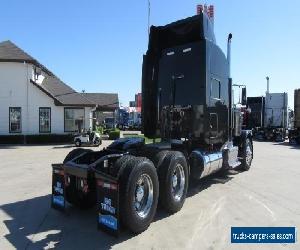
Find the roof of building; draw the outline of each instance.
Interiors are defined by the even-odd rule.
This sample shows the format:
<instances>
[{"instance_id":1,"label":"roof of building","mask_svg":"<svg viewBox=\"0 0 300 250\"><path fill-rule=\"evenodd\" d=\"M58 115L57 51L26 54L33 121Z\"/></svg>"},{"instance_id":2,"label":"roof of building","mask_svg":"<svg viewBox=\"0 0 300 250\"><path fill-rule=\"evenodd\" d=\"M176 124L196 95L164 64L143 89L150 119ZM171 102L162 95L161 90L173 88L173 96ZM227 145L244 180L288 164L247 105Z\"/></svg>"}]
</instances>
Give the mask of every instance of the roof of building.
<instances>
[{"instance_id":1,"label":"roof of building","mask_svg":"<svg viewBox=\"0 0 300 250\"><path fill-rule=\"evenodd\" d=\"M0 61L17 61L22 62L26 61L27 62L32 62L36 61L36 60L21 49L15 45L15 44L8 40L0 43Z\"/></svg>"},{"instance_id":2,"label":"roof of building","mask_svg":"<svg viewBox=\"0 0 300 250\"><path fill-rule=\"evenodd\" d=\"M118 95L116 94L94 93L84 94L76 92L76 91L62 81L49 70L35 59L20 48L10 41L0 42L0 62L25 62L30 63L42 69L45 73L45 77L41 84L31 80L31 82L46 94L54 99L56 105L73 106L93 106L100 105L104 108L105 106L114 108L118 107ZM117 106L113 106L114 101L115 102Z\"/></svg>"},{"instance_id":3,"label":"roof of building","mask_svg":"<svg viewBox=\"0 0 300 250\"><path fill-rule=\"evenodd\" d=\"M56 105L61 106L59 105L68 106L89 106L94 107L95 105L92 101L88 99L81 94L77 92L59 79L57 77L53 76L47 75L44 79L41 84L35 83L37 82L32 81L30 81L44 92L51 97L55 99L55 101Z\"/></svg>"},{"instance_id":4,"label":"roof of building","mask_svg":"<svg viewBox=\"0 0 300 250\"><path fill-rule=\"evenodd\" d=\"M119 107L119 103L118 94L116 93L83 93L81 94L94 103L99 107L110 109L115 109Z\"/></svg>"}]
</instances>

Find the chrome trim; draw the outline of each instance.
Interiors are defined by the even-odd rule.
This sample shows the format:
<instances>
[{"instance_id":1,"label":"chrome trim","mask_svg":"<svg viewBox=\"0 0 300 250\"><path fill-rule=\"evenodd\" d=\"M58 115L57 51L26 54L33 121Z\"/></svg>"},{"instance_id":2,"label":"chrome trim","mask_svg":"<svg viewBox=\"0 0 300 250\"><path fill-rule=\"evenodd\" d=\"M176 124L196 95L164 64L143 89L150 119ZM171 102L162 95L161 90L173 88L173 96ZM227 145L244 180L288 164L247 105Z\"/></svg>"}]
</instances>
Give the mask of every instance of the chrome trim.
<instances>
[{"instance_id":1,"label":"chrome trim","mask_svg":"<svg viewBox=\"0 0 300 250\"><path fill-rule=\"evenodd\" d=\"M153 185L151 178L148 174L142 174L136 183L135 194L134 200L134 204L136 212L139 217L144 218L148 215L151 209L153 202L153 194L154 190Z\"/></svg>"},{"instance_id":2,"label":"chrome trim","mask_svg":"<svg viewBox=\"0 0 300 250\"><path fill-rule=\"evenodd\" d=\"M247 165L250 165L252 160L252 156L253 158L252 153L251 145L248 143L246 149L246 161Z\"/></svg>"},{"instance_id":3,"label":"chrome trim","mask_svg":"<svg viewBox=\"0 0 300 250\"><path fill-rule=\"evenodd\" d=\"M172 195L173 197L176 201L180 201L182 197L184 191L185 183L185 174L182 165L178 163L175 168L173 173L172 180Z\"/></svg>"},{"instance_id":4,"label":"chrome trim","mask_svg":"<svg viewBox=\"0 0 300 250\"><path fill-rule=\"evenodd\" d=\"M201 152L199 149L192 151L201 159L202 165L203 166L193 166L196 167L203 168L200 178L202 178L209 175L214 173L220 169L222 168L223 161L223 157L222 152L206 153Z\"/></svg>"}]
</instances>

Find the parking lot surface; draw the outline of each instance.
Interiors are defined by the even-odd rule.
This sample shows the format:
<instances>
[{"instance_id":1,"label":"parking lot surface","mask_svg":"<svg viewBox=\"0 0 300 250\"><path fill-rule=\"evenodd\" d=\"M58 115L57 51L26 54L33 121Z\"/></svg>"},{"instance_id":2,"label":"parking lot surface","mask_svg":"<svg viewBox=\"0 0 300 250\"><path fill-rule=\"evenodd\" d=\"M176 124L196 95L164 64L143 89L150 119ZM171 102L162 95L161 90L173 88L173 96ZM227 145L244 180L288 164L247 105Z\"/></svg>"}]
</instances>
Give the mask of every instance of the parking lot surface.
<instances>
[{"instance_id":1,"label":"parking lot surface","mask_svg":"<svg viewBox=\"0 0 300 250\"><path fill-rule=\"evenodd\" d=\"M254 158L251 169L247 172L230 171L227 175L217 174L190 185L187 199L181 211L173 215L166 214L159 209L154 221L146 231L138 235L133 235L126 231L122 232L118 239L96 230L96 209L85 211L70 207L65 215L50 208L51 180L51 163L57 163L62 162L67 153L74 148L70 146L0 146L0 153L0 249L49 249L53 248L64 249L105 249L109 248L124 249L259 249L300 249L299 243L286 245L274 244L239 244L235 245L230 243L230 226L295 226L300 228L300 148L291 146L286 143L254 142Z\"/></svg>"}]
</instances>

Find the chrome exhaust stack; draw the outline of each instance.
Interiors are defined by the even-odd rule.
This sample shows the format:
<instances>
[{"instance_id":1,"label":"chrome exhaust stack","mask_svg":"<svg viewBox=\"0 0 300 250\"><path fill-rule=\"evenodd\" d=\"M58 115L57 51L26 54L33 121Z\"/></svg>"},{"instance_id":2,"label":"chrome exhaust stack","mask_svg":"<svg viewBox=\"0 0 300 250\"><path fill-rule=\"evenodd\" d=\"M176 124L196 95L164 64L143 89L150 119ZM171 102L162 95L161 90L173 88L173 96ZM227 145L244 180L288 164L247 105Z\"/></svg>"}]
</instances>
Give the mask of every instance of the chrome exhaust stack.
<instances>
[{"instance_id":1,"label":"chrome exhaust stack","mask_svg":"<svg viewBox=\"0 0 300 250\"><path fill-rule=\"evenodd\" d=\"M229 69L229 78L231 78L231 43L232 35L231 32L228 36L227 47L227 58Z\"/></svg>"}]
</instances>

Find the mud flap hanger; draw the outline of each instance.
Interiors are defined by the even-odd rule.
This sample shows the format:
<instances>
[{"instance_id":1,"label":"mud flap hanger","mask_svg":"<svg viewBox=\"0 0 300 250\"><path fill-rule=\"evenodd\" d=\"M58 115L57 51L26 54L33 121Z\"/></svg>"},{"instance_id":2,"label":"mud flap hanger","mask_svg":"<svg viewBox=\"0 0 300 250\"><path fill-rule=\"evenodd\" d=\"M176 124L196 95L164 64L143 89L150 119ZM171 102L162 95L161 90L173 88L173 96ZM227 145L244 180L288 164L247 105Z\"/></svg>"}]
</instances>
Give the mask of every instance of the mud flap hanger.
<instances>
[{"instance_id":1,"label":"mud flap hanger","mask_svg":"<svg viewBox=\"0 0 300 250\"><path fill-rule=\"evenodd\" d=\"M109 154L102 157L94 162L90 165L91 169L97 173L101 173L102 172L98 172L100 171L96 169L96 167L99 163L104 162L104 168L110 167L108 165L108 161L111 159L119 158L126 154L129 154L127 153L124 154Z\"/></svg>"}]
</instances>

